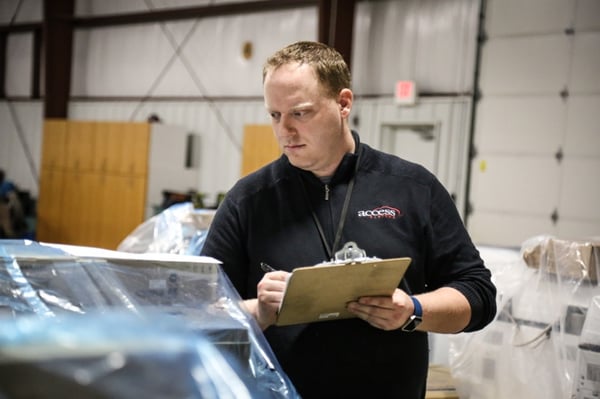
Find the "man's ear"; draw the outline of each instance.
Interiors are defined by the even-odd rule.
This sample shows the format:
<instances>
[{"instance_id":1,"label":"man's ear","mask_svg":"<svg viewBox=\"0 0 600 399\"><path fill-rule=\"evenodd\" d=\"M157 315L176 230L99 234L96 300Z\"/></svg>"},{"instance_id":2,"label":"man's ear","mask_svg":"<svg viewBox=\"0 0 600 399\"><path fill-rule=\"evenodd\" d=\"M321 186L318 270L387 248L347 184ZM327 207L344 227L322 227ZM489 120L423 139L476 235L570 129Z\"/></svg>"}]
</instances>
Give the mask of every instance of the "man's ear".
<instances>
[{"instance_id":1,"label":"man's ear","mask_svg":"<svg viewBox=\"0 0 600 399\"><path fill-rule=\"evenodd\" d=\"M350 113L352 107L353 99L353 94L351 90L346 88L340 91L339 98L339 103L341 110L342 115L343 117L347 117Z\"/></svg>"}]
</instances>

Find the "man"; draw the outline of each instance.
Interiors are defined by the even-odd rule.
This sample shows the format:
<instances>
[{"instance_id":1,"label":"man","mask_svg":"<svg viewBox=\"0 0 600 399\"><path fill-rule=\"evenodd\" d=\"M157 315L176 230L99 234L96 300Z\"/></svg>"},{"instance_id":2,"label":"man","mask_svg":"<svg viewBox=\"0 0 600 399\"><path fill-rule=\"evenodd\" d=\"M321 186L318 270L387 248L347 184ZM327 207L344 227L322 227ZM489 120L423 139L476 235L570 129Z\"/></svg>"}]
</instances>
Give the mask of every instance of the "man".
<instances>
[{"instance_id":1,"label":"man","mask_svg":"<svg viewBox=\"0 0 600 399\"><path fill-rule=\"evenodd\" d=\"M359 141L359 135L349 129L348 120L353 104L349 69L339 53L323 44L299 41L280 50L267 60L263 72L265 105L283 154L279 159L239 181L230 191L217 211L202 252L223 261L223 268L245 301L246 308L258 321L284 370L303 398L424 398L428 365L427 332L454 333L481 329L492 320L496 312L495 289L449 195L433 175L420 166L375 150ZM274 325L288 274L295 267L306 266L328 260L348 241L353 241L370 256L382 258L411 257L412 262L401 285L391 297L365 297L347 306L358 318L281 327ZM281 270L264 274L259 266L262 261Z\"/></svg>"}]
</instances>

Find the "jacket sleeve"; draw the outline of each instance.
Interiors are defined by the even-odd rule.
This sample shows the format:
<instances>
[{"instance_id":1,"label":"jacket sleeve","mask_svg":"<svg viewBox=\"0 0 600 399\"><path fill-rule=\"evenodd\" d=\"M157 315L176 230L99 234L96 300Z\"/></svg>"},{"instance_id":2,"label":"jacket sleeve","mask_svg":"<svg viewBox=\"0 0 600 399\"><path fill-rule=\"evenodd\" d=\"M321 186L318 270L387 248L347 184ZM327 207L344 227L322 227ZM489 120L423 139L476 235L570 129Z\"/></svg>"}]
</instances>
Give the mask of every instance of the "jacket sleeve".
<instances>
[{"instance_id":1,"label":"jacket sleeve","mask_svg":"<svg viewBox=\"0 0 600 399\"><path fill-rule=\"evenodd\" d=\"M212 257L222 262L223 269L242 298L247 299L247 270L248 258L242 238L245 234L241 226L239 211L234 202L227 196L219 207L209 229L205 242L201 251L201 255Z\"/></svg>"},{"instance_id":2,"label":"jacket sleeve","mask_svg":"<svg viewBox=\"0 0 600 399\"><path fill-rule=\"evenodd\" d=\"M454 288L461 292L467 299L471 307L471 319L464 331L469 332L482 329L494 319L496 312L496 288L491 279L491 272L486 268L463 223L452 199L446 190L436 179L432 185L430 209L430 223L428 227L429 265L429 279L433 289L445 286Z\"/></svg>"}]
</instances>

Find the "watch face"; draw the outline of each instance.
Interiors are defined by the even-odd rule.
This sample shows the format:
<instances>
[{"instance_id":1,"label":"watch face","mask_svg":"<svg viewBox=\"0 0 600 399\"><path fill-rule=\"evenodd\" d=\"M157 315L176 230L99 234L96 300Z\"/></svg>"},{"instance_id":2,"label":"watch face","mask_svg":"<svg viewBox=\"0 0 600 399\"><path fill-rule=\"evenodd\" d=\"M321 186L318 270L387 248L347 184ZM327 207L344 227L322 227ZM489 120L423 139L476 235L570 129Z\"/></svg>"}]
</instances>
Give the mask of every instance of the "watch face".
<instances>
[{"instance_id":1,"label":"watch face","mask_svg":"<svg viewBox=\"0 0 600 399\"><path fill-rule=\"evenodd\" d=\"M409 332L411 332L415 330L417 326L421 323L422 319L421 317L414 315L412 315L402 327L401 326L402 331Z\"/></svg>"}]
</instances>

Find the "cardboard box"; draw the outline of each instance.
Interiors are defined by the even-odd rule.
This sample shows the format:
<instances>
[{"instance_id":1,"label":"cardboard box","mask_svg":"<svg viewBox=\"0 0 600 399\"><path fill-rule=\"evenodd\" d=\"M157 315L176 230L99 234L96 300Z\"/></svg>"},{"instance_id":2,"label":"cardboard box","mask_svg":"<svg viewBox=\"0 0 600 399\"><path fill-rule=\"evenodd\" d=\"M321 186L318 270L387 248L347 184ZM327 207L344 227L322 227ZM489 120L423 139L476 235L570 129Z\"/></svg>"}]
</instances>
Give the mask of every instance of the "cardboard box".
<instances>
[{"instance_id":1,"label":"cardboard box","mask_svg":"<svg viewBox=\"0 0 600 399\"><path fill-rule=\"evenodd\" d=\"M528 266L537 269L566 278L578 280L588 279L592 284L598 284L598 278L600 263L600 242L588 241L576 241L564 240L553 238L549 238L532 246L523 249L523 259Z\"/></svg>"}]
</instances>

